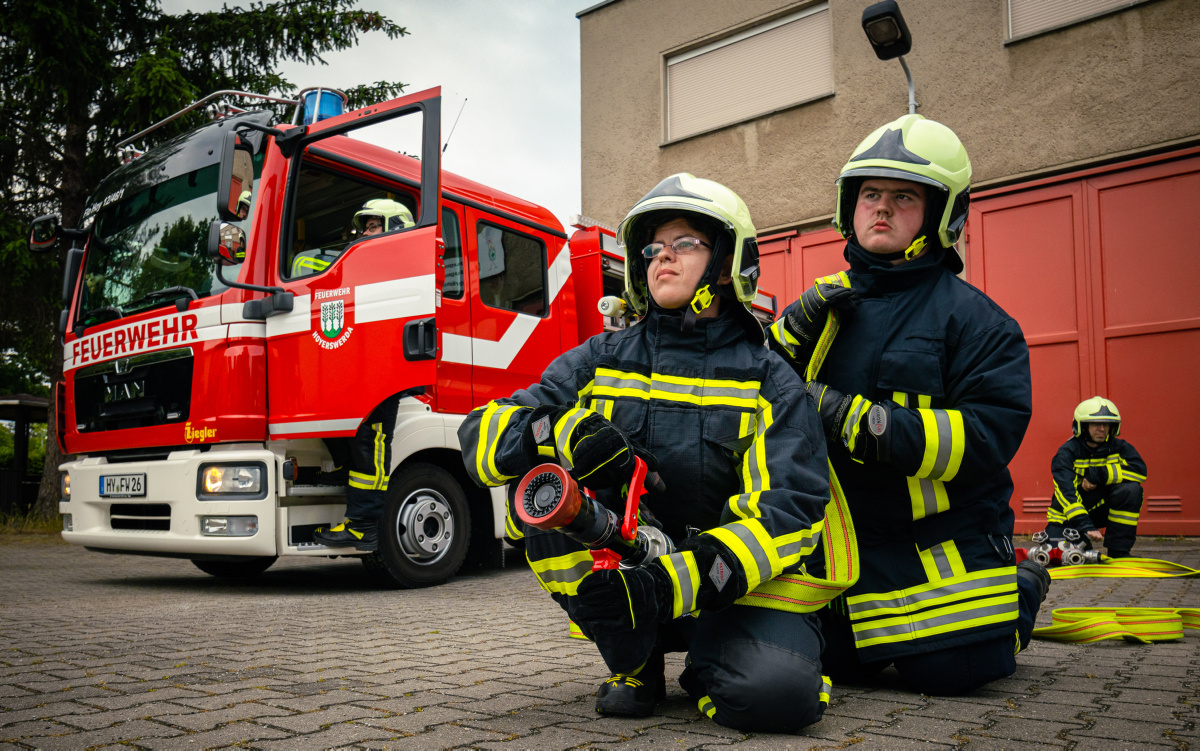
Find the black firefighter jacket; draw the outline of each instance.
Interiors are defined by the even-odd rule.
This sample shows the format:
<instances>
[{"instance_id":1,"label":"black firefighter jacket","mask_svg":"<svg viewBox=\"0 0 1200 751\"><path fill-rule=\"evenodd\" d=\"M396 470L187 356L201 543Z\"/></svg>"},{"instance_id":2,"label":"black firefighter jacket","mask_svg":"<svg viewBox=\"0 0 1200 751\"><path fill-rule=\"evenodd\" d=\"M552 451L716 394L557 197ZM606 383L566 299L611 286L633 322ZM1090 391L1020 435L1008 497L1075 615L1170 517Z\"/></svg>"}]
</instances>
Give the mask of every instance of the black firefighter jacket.
<instances>
[{"instance_id":1,"label":"black firefighter jacket","mask_svg":"<svg viewBox=\"0 0 1200 751\"><path fill-rule=\"evenodd\" d=\"M891 659L1015 633L1018 601L1011 537L1014 516L1008 505L1013 487L1007 465L1019 447L1031 416L1031 386L1027 346L1018 324L983 293L959 279L942 264L942 250L893 268L850 242L845 253L851 269L836 276L862 294L857 312L847 315L816 379L848 395L858 394L891 407L891 455L886 461L855 462L843 445L830 443L830 458L844 490L857 533L862 572L857 584L833 604L833 616L852 629L860 661ZM781 344L780 322L771 327L772 345L786 354L790 348Z\"/></svg>"},{"instance_id":2,"label":"black firefighter jacket","mask_svg":"<svg viewBox=\"0 0 1200 751\"><path fill-rule=\"evenodd\" d=\"M731 313L698 322L693 332L682 332L679 316L652 310L642 321L624 330L597 335L551 362L538 383L470 412L459 431L465 466L477 484L493 486L516 481L535 465L523 450L523 440L533 408L542 405L579 406L602 414L655 456L667 491L646 495L643 500L677 543L694 530L711 535L729 550L738 603L787 610L812 610L789 601L786 588L773 581L770 595L753 596L762 583L798 571L819 542L829 490L827 457L818 412L792 368L762 344L761 328L755 336ZM531 565L541 585L565 607L591 569L590 553L561 534L550 533L536 545L526 545ZM696 593L708 571L688 570L677 552L660 560L677 586L674 617L696 610ZM510 510L507 528L510 538L524 533ZM690 553L686 554L691 569L697 568Z\"/></svg>"},{"instance_id":3,"label":"black firefighter jacket","mask_svg":"<svg viewBox=\"0 0 1200 751\"><path fill-rule=\"evenodd\" d=\"M1088 446L1084 437L1072 437L1059 448L1051 464L1054 488L1054 497L1047 511L1047 521L1087 531L1095 528L1082 497L1087 494L1092 505L1105 495L1103 491L1107 486L1125 482L1143 483L1146 479L1147 466L1131 443L1114 437L1093 449ZM1110 520L1136 527L1138 516L1137 511L1109 510ZM1101 491L1088 493L1082 489L1082 482L1085 478Z\"/></svg>"}]
</instances>

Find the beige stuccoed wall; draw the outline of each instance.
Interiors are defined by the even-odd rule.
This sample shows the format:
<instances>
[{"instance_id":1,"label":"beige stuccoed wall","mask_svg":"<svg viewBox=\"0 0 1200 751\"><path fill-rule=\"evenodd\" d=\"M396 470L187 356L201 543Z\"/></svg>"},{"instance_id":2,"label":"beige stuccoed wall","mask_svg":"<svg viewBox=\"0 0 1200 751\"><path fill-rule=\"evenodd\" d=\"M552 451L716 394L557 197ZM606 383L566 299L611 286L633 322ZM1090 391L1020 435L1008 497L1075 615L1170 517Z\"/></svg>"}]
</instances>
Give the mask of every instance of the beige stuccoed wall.
<instances>
[{"instance_id":1,"label":"beige stuccoed wall","mask_svg":"<svg viewBox=\"0 0 1200 751\"><path fill-rule=\"evenodd\" d=\"M664 176L684 170L725 183L745 198L760 230L810 225L832 214L835 177L855 146L874 128L907 112L907 90L900 62L877 60L860 26L861 12L869 0L831 0L835 94L823 100L663 146L663 55L718 38L752 20L771 17L813 4L764 0L618 0L581 16L581 56L583 212L614 226L634 202ZM966 144L973 163L975 185L1009 179L1200 137L1200 0L1161 0L1004 46L1005 0L902 0L901 6L915 42L907 59L917 84L918 113L952 126Z\"/></svg>"}]
</instances>

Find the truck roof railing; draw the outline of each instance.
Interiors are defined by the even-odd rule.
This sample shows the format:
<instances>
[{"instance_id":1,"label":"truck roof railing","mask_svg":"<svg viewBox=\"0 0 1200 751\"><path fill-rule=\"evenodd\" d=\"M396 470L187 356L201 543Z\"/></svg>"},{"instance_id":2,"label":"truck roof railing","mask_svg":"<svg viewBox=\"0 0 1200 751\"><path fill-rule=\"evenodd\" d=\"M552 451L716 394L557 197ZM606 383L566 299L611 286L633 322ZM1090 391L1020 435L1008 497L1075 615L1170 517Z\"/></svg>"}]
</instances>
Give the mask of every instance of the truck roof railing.
<instances>
[{"instance_id":1,"label":"truck roof railing","mask_svg":"<svg viewBox=\"0 0 1200 751\"><path fill-rule=\"evenodd\" d=\"M143 130L121 141L116 145L120 154L125 152L124 147L145 136L164 125L177 119L183 115L200 107L219 96L236 96L252 98L283 104L294 105L300 104L300 100L295 100L248 92L233 90L221 90L208 95L192 103L186 107ZM134 152L140 153L135 148Z\"/></svg>"}]
</instances>

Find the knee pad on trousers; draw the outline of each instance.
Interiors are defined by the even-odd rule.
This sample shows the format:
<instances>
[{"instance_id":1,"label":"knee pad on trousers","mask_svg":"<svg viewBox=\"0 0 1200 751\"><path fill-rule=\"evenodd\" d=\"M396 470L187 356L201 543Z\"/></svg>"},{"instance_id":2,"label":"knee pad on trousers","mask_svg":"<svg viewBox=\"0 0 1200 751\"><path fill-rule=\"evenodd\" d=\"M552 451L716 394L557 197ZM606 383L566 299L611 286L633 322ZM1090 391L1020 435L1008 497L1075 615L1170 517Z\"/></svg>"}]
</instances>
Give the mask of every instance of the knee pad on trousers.
<instances>
[{"instance_id":1,"label":"knee pad on trousers","mask_svg":"<svg viewBox=\"0 0 1200 751\"><path fill-rule=\"evenodd\" d=\"M961 696L981 687L994 680L1012 675L1015 669L1015 635L942 650L899 658L894 663L906 686L912 691L931 696Z\"/></svg>"},{"instance_id":2,"label":"knee pad on trousers","mask_svg":"<svg viewBox=\"0 0 1200 751\"><path fill-rule=\"evenodd\" d=\"M720 664L692 664L716 710L712 717L718 724L744 731L791 733L820 720L828 703L821 698L822 692L828 695L829 687L824 682L820 667L814 659L768 643L745 640L731 640L722 646Z\"/></svg>"}]
</instances>

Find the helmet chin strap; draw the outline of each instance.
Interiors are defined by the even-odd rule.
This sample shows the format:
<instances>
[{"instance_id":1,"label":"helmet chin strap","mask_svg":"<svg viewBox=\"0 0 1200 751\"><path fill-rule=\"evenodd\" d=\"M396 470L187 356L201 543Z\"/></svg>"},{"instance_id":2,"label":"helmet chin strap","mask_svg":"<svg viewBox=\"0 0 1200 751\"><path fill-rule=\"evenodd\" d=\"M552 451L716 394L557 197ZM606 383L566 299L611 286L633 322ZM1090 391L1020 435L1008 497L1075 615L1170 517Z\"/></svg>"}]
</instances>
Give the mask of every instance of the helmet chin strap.
<instances>
[{"instance_id":1,"label":"helmet chin strap","mask_svg":"<svg viewBox=\"0 0 1200 751\"><path fill-rule=\"evenodd\" d=\"M927 235L919 235L903 252L903 256L906 261L911 261L925 249L927 242Z\"/></svg>"}]
</instances>

